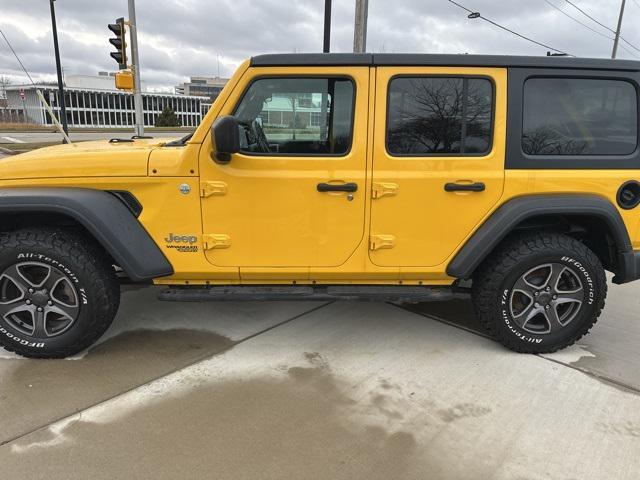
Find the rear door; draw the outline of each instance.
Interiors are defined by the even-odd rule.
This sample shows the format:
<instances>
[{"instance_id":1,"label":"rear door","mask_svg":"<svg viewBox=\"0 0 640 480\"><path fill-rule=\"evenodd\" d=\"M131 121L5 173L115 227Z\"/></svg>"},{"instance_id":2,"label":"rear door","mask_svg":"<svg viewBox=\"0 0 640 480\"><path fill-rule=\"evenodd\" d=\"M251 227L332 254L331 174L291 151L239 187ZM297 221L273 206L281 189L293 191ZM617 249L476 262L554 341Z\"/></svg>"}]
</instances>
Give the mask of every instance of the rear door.
<instances>
[{"instance_id":1,"label":"rear door","mask_svg":"<svg viewBox=\"0 0 640 480\"><path fill-rule=\"evenodd\" d=\"M445 262L497 203L503 192L505 151L507 69L422 67L378 67L377 72L373 172L373 196L371 217L370 256L373 263L380 266L436 266Z\"/></svg>"}]
</instances>

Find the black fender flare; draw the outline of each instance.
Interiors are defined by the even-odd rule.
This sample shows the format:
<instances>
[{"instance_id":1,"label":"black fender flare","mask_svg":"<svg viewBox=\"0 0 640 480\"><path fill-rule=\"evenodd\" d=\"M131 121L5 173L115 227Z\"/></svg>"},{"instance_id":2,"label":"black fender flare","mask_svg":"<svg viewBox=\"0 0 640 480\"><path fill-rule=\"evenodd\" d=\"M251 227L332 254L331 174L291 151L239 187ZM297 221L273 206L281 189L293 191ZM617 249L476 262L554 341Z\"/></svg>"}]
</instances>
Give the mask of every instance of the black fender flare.
<instances>
[{"instance_id":1,"label":"black fender flare","mask_svg":"<svg viewBox=\"0 0 640 480\"><path fill-rule=\"evenodd\" d=\"M517 197L506 202L497 209L476 231L467 241L447 266L447 274L452 277L465 279L470 278L475 270L510 232L521 222L531 218L543 215L574 215L596 217L604 222L613 238L619 255L623 256L633 252L630 238L623 220L615 206L609 201L604 198L594 195L578 195L562 194L560 195L532 195Z\"/></svg>"},{"instance_id":2,"label":"black fender flare","mask_svg":"<svg viewBox=\"0 0 640 480\"><path fill-rule=\"evenodd\" d=\"M117 196L106 191L82 188L32 188L0 188L0 215L5 214L54 213L70 217L85 228L127 274L133 281L143 281L173 274L173 268L163 253L127 205Z\"/></svg>"}]
</instances>

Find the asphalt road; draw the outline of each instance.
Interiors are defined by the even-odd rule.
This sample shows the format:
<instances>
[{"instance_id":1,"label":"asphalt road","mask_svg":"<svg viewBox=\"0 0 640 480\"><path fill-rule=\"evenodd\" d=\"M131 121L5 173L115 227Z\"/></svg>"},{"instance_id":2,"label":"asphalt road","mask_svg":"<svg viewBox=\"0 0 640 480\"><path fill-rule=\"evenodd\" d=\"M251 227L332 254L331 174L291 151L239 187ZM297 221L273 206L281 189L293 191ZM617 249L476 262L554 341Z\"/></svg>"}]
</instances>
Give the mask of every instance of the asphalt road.
<instances>
[{"instance_id":1,"label":"asphalt road","mask_svg":"<svg viewBox=\"0 0 640 480\"><path fill-rule=\"evenodd\" d=\"M125 287L121 312L101 343L73 360L31 361L0 352L0 462L5 478L100 479L105 478L327 479L497 479L502 480L637 479L640 466L640 383L639 363L640 327L637 321L640 284L611 288L608 305L594 332L572 348L547 357L514 354L478 333L468 302L462 301L404 307L379 303L243 303L166 304L155 301L155 288Z\"/></svg>"},{"instance_id":2,"label":"asphalt road","mask_svg":"<svg viewBox=\"0 0 640 480\"><path fill-rule=\"evenodd\" d=\"M62 141L62 135L58 133L47 132L9 131L4 132L0 131L0 145L4 144L27 143L45 143ZM110 139L116 137L121 137L126 138L130 137L134 134L133 130L130 132L123 132L119 131L115 132L71 132L70 137L72 141L82 141L106 139ZM179 138L184 136L189 132L181 131L172 132L168 131L150 132L150 136Z\"/></svg>"}]
</instances>

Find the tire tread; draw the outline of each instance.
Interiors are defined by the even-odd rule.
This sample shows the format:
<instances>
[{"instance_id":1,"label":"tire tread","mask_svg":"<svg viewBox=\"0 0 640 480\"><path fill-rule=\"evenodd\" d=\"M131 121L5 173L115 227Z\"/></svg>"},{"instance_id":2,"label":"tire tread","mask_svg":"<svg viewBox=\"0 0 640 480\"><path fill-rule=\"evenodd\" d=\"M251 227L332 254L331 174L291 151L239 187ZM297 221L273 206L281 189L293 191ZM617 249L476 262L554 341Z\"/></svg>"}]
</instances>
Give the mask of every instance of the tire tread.
<instances>
[{"instance_id":1,"label":"tire tread","mask_svg":"<svg viewBox=\"0 0 640 480\"><path fill-rule=\"evenodd\" d=\"M63 358L79 353L94 343L101 337L111 324L119 307L120 295L120 286L108 256L95 242L82 233L62 228L29 228L0 234L0 251L27 248L36 250L40 248L54 252L60 261L73 265L82 265L85 273L89 278L89 284L82 287L91 292L91 297L94 304L92 317L85 327L85 333L71 344L61 347L38 350L22 346L0 336L0 344L4 349L29 358Z\"/></svg>"},{"instance_id":2,"label":"tire tread","mask_svg":"<svg viewBox=\"0 0 640 480\"><path fill-rule=\"evenodd\" d=\"M607 288L606 279L601 262L594 252L577 239L557 232L541 232L532 234L518 234L508 240L490 257L480 267L473 278L472 301L476 315L484 329L494 338L511 350L521 353L551 353L572 345L589 332L596 322L605 304ZM545 254L551 251L564 251L568 254L576 253L587 260L592 271L596 272L594 279L596 291L603 293L597 296L594 312L575 335L561 342L543 346L522 342L513 335L504 334L497 324L503 320L495 318L495 305L500 293L503 279L526 258L539 254Z\"/></svg>"}]
</instances>

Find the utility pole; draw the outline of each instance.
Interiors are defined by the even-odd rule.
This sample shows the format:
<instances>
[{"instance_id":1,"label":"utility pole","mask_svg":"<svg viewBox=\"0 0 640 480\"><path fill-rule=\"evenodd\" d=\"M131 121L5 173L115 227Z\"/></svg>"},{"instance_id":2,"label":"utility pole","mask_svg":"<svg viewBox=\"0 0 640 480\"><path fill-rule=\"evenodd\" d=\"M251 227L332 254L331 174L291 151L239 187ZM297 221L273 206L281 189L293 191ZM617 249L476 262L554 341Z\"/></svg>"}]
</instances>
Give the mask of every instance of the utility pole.
<instances>
[{"instance_id":1,"label":"utility pole","mask_svg":"<svg viewBox=\"0 0 640 480\"><path fill-rule=\"evenodd\" d=\"M135 0L128 0L128 7L131 48L132 62L132 68L134 79L134 96L135 118L135 134L139 136L144 136L143 104L141 91L140 68L138 48L137 37L137 29L135 7Z\"/></svg>"},{"instance_id":2,"label":"utility pole","mask_svg":"<svg viewBox=\"0 0 640 480\"><path fill-rule=\"evenodd\" d=\"M354 45L353 49L354 53L364 53L366 50L368 8L368 0L356 0L354 36Z\"/></svg>"},{"instance_id":3,"label":"utility pole","mask_svg":"<svg viewBox=\"0 0 640 480\"><path fill-rule=\"evenodd\" d=\"M55 0L50 0L50 6L52 25L55 57L57 73L59 95L60 117L65 134L68 139L68 129L63 81L62 76L62 71L60 59L58 40L56 21L54 3ZM66 137L62 142L67 143Z\"/></svg>"},{"instance_id":4,"label":"utility pole","mask_svg":"<svg viewBox=\"0 0 640 480\"><path fill-rule=\"evenodd\" d=\"M622 0L620 12L616 31L615 36L612 54L612 59L616 58L618 47L621 30L626 0Z\"/></svg>"},{"instance_id":5,"label":"utility pole","mask_svg":"<svg viewBox=\"0 0 640 480\"><path fill-rule=\"evenodd\" d=\"M324 25L324 32L323 53L330 53L331 24L332 0L325 0Z\"/></svg>"}]
</instances>

